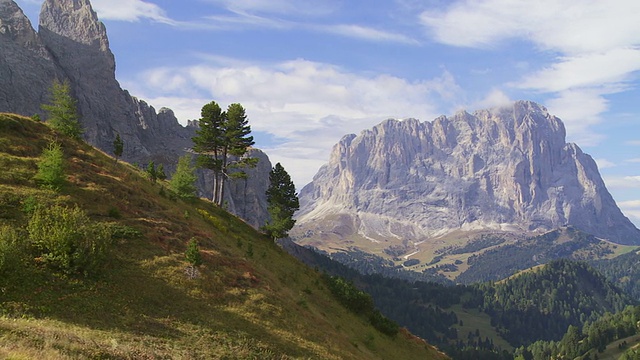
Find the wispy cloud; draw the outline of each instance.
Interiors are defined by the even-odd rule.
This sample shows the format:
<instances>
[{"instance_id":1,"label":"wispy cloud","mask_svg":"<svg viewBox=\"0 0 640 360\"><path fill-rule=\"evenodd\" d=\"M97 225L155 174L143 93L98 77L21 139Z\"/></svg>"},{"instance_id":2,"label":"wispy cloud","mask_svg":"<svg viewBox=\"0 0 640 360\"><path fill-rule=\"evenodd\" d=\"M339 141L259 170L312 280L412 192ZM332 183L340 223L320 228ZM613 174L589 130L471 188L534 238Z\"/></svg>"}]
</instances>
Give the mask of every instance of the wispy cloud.
<instances>
[{"instance_id":1,"label":"wispy cloud","mask_svg":"<svg viewBox=\"0 0 640 360\"><path fill-rule=\"evenodd\" d=\"M357 25L338 24L340 25L313 26L312 29L316 29L323 32L331 33L348 37L378 42L383 42L402 43L412 45L419 45L420 42L412 38L402 34L375 29L374 28Z\"/></svg>"},{"instance_id":2,"label":"wispy cloud","mask_svg":"<svg viewBox=\"0 0 640 360\"><path fill-rule=\"evenodd\" d=\"M224 106L233 102L240 102L246 107L253 130L270 134L278 144L256 144L268 151L273 161L283 162L294 176L294 181L300 186L309 181L319 166L327 160L331 148L345 133L357 133L378 123L387 118L417 117L423 120L431 120L439 114L439 104L460 90L452 75L445 71L439 77L420 81L411 81L386 74L376 75L352 73L340 67L301 59L269 64L240 61L232 65L227 57L221 63L212 61L193 66L174 68L160 68L149 70L133 83L124 85L157 106L171 107L181 121L198 118L201 106L213 98ZM162 93L156 93L157 89L162 89Z\"/></svg>"},{"instance_id":3,"label":"wispy cloud","mask_svg":"<svg viewBox=\"0 0 640 360\"><path fill-rule=\"evenodd\" d=\"M619 177L605 176L604 180L608 189L640 189L640 176L625 176Z\"/></svg>"},{"instance_id":4,"label":"wispy cloud","mask_svg":"<svg viewBox=\"0 0 640 360\"><path fill-rule=\"evenodd\" d=\"M338 2L331 0L307 0L303 2L292 0L205 0L208 2L222 6L234 12L249 13L253 13L276 14L294 16L308 16L315 17L328 15L334 12L340 6Z\"/></svg>"},{"instance_id":5,"label":"wispy cloud","mask_svg":"<svg viewBox=\"0 0 640 360\"><path fill-rule=\"evenodd\" d=\"M594 160L600 170L608 168L612 168L617 166L617 164L606 159L600 158L599 158L594 159Z\"/></svg>"},{"instance_id":6,"label":"wispy cloud","mask_svg":"<svg viewBox=\"0 0 640 360\"><path fill-rule=\"evenodd\" d=\"M165 11L158 5L140 0L92 0L92 6L98 14L101 20L113 20L134 22L143 19L147 19L158 22L173 25L179 23L168 17Z\"/></svg>"},{"instance_id":7,"label":"wispy cloud","mask_svg":"<svg viewBox=\"0 0 640 360\"><path fill-rule=\"evenodd\" d=\"M541 50L557 56L548 64L539 69L531 69L530 73L511 85L516 88L551 95L552 99L547 104L549 110L559 115L565 121L569 137L585 145L595 145L604 138L590 129L602 121L602 116L608 109L607 95L628 90L628 82L640 69L640 24L637 20L640 15L640 2L630 0L598 1L542 0L531 3L508 0L458 0L443 9L423 11L419 17L431 37L438 42L455 46L488 49L494 49L506 45L511 41L527 41Z\"/></svg>"},{"instance_id":8,"label":"wispy cloud","mask_svg":"<svg viewBox=\"0 0 640 360\"><path fill-rule=\"evenodd\" d=\"M616 203L626 216L627 215L635 224L640 224L640 200L631 200L627 201L624 201Z\"/></svg>"}]
</instances>

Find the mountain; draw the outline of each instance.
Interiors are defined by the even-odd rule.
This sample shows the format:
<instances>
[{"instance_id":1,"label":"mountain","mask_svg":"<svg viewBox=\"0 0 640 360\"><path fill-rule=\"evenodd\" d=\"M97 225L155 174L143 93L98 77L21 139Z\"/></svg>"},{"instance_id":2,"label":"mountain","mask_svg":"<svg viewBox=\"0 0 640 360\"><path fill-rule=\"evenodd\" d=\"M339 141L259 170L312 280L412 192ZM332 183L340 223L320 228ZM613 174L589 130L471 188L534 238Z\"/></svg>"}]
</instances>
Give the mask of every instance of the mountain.
<instances>
[{"instance_id":1,"label":"mountain","mask_svg":"<svg viewBox=\"0 0 640 360\"><path fill-rule=\"evenodd\" d=\"M451 247L459 247L481 235L501 233L509 241L516 241L524 236L533 236L565 226L571 226L581 231L617 244L640 244L640 232L621 212L606 188L593 159L574 144L565 142L565 129L560 119L550 114L543 106L527 101L518 101L509 106L477 111L472 114L462 111L451 117L442 116L430 122L422 123L415 119L387 120L369 130L345 136L333 149L329 161L300 192L301 209L297 215L297 224L292 233L298 243L329 250L355 248L400 259L417 258L424 261Z\"/></svg>"},{"instance_id":2,"label":"mountain","mask_svg":"<svg viewBox=\"0 0 640 360\"><path fill-rule=\"evenodd\" d=\"M74 140L55 132L43 123L15 115L0 113L0 183L0 358L59 359L301 359L446 359L442 353L404 330L389 335L378 330L370 319L347 309L331 289L329 279L294 259L268 238L236 217L204 200L180 201L170 194L166 182L152 183L140 169L112 158L83 142ZM64 183L58 191L51 190L35 179L44 151L53 139L60 145L64 167ZM197 241L202 264L193 269L184 255L192 238Z\"/></svg>"},{"instance_id":3,"label":"mountain","mask_svg":"<svg viewBox=\"0 0 640 360\"><path fill-rule=\"evenodd\" d=\"M164 107L158 111L144 101L133 96L121 88L115 77L116 60L110 49L106 29L93 10L89 0L45 0L40 13L38 33L33 29L30 22L13 0L0 0L0 110L29 116L37 114L45 118L40 106L48 101L48 91L54 79L70 82L72 95L76 98L85 140L108 153L113 152L113 141L118 133L125 144L122 158L126 161L143 165L153 161L157 164L163 164L169 173L175 170L177 158L192 146L191 137L195 135L196 123L192 122L186 128L180 124L171 110ZM254 182L250 180L244 185L256 187L246 193L241 185L231 186L226 200L230 211L243 215L246 220L255 226L262 226L267 215L265 193L269 181ZM262 160L257 169L250 170L250 175L262 178L272 167L264 153L256 149L252 152ZM210 181L205 174L200 173L199 186L202 195L207 197ZM234 189L242 191L237 194Z\"/></svg>"}]
</instances>

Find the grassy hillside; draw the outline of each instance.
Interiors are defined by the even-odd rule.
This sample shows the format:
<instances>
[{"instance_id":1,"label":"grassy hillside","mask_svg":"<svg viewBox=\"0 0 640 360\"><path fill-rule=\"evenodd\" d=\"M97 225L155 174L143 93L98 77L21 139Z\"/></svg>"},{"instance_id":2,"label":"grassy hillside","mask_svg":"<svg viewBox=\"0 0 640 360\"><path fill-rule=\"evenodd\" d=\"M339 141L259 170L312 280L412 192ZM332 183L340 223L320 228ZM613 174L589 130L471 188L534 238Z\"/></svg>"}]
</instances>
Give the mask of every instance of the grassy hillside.
<instances>
[{"instance_id":1,"label":"grassy hillside","mask_svg":"<svg viewBox=\"0 0 640 360\"><path fill-rule=\"evenodd\" d=\"M229 359L441 359L446 357L432 347L403 331L392 337L379 333L365 318L355 315L338 303L320 274L303 265L245 223L204 201L184 202L175 198L162 183L152 184L136 167L118 162L88 145L59 136L44 124L14 115L0 113L0 232L0 350L0 358L21 359L64 359L87 358L116 359L220 358ZM88 274L52 270L50 259L35 250L26 229L38 208L77 208L88 215L92 226L108 229L115 242L104 263ZM34 180L40 155L51 141L58 141L64 151L66 182L59 191L45 189ZM196 278L187 277L184 252L188 241L194 237L198 240L204 261Z\"/></svg>"}]
</instances>

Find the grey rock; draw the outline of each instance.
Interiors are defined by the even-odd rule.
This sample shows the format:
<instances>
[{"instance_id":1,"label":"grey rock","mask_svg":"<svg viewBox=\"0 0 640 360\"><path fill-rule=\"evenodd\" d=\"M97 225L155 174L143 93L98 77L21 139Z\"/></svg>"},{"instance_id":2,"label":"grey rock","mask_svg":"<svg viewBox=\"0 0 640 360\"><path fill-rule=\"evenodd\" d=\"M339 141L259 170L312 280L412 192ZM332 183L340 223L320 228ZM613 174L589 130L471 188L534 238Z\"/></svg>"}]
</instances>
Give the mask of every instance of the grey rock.
<instances>
[{"instance_id":1,"label":"grey rock","mask_svg":"<svg viewBox=\"0 0 640 360\"><path fill-rule=\"evenodd\" d=\"M621 212L607 190L594 161L576 145L565 143L565 129L560 119L548 113L544 107L532 102L518 101L511 106L477 111L472 114L460 112L451 117L440 117L431 122L387 120L359 135L346 135L333 149L329 162L320 169L311 183L300 191L301 209L297 215L297 224L292 233L301 238L310 236L319 239L330 235L346 241L357 236L373 241L398 242L409 239L418 242L438 237L457 231L503 231L517 233L537 233L569 225L604 239L623 244L640 244L640 232Z\"/></svg>"}]
</instances>

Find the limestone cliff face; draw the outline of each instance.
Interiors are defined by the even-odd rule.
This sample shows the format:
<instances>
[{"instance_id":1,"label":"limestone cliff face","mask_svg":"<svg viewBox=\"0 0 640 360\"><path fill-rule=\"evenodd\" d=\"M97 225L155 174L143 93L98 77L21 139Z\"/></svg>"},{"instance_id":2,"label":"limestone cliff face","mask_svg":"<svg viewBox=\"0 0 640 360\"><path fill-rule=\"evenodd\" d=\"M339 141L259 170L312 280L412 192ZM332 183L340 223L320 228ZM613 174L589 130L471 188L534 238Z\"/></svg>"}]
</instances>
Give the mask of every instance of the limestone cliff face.
<instances>
[{"instance_id":1,"label":"limestone cliff face","mask_svg":"<svg viewBox=\"0 0 640 360\"><path fill-rule=\"evenodd\" d=\"M17 113L28 116L39 114L46 118L39 106L48 101L48 91L54 79L70 82L73 95L76 99L86 141L108 153L112 152L114 139L118 133L125 144L123 160L144 165L151 161L164 164L168 175L174 171L177 158L185 153L192 145L191 137L195 135L195 124L185 127L180 124L171 110L163 108L158 111L142 100L136 98L121 88L115 77L115 58L110 49L106 29L93 10L89 0L45 0L41 9L38 33L34 30L26 16L13 0L0 0L0 111ZM257 206L258 203L266 203L266 196L257 189L251 191L233 186L229 192L231 206L229 210L244 217L248 222L261 226L266 216L266 206ZM268 177L269 168L266 172L252 174L257 177ZM205 174L200 173L200 184L206 183ZM206 189L201 188L201 195L206 195Z\"/></svg>"},{"instance_id":2,"label":"limestone cliff face","mask_svg":"<svg viewBox=\"0 0 640 360\"><path fill-rule=\"evenodd\" d=\"M295 233L331 233L347 239L356 235L375 241L398 239L424 240L459 230L496 230L523 233L547 230L570 224L584 231L618 243L640 243L640 231L623 215L606 189L593 159L582 152L577 145L565 143L565 129L560 119L548 113L545 108L532 102L519 101L508 107L477 111L472 114L461 112L451 117L440 117L430 122L388 120L358 135L346 135L334 148L329 161L300 193L301 208Z\"/></svg>"},{"instance_id":3,"label":"limestone cliff face","mask_svg":"<svg viewBox=\"0 0 640 360\"><path fill-rule=\"evenodd\" d=\"M46 89L50 87L53 78L61 76L61 72L53 63L51 54L47 51L40 38L23 12L12 0L0 0L0 109L9 112L17 112L29 116L40 113L40 104L46 101Z\"/></svg>"}]
</instances>

